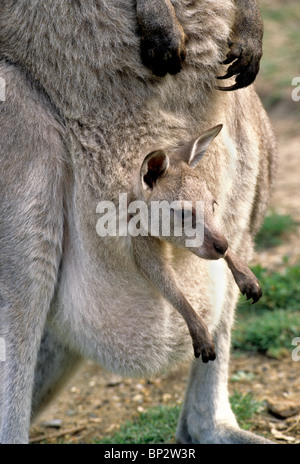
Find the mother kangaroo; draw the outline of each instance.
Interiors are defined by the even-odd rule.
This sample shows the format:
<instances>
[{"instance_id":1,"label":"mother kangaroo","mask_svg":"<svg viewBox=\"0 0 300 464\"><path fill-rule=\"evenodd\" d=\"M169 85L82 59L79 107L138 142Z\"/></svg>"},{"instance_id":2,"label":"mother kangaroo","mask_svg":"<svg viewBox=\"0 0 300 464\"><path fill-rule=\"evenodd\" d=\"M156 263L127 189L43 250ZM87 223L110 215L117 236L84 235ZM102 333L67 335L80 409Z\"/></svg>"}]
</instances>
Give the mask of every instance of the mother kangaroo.
<instances>
[{"instance_id":1,"label":"mother kangaroo","mask_svg":"<svg viewBox=\"0 0 300 464\"><path fill-rule=\"evenodd\" d=\"M157 77L141 62L135 0L46 0L2 0L0 16L0 76L6 83L5 101L0 102L0 251L0 338L5 341L6 360L0 363L0 443L27 443L31 416L49 399L84 356L115 372L133 376L152 375L181 360L192 359L193 355L187 327L172 305L146 281L133 261L130 237L99 237L96 232L97 205L102 199L118 203L119 192L127 192L131 176L148 153L157 149L174 150L214 125L223 124L223 130L211 145L199 168L217 204L215 216L233 251L246 261L251 257L253 238L260 225L267 205L273 173L274 142L268 119L252 86L233 92L219 92L216 77L225 73L223 64L235 12L234 0L172 0L176 17L186 36L186 57L179 74ZM218 359L207 364L194 359L176 436L178 443L257 443L265 440L239 428L229 403L227 386L231 328L238 290L224 261L204 261L184 250L173 248L166 249L166 257L191 305L201 315L214 339Z\"/></svg>"}]
</instances>

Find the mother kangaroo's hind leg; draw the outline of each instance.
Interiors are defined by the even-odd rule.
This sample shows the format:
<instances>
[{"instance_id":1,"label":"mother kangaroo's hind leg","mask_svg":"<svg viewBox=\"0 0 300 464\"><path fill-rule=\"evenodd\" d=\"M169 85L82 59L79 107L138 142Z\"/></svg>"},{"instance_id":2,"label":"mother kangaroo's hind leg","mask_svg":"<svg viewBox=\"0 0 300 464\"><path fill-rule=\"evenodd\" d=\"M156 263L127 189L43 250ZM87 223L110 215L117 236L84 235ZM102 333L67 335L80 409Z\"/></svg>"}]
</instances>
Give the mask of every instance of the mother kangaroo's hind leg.
<instances>
[{"instance_id":1,"label":"mother kangaroo's hind leg","mask_svg":"<svg viewBox=\"0 0 300 464\"><path fill-rule=\"evenodd\" d=\"M36 90L33 84L17 67L0 62L0 75L6 83L6 100L0 103L0 162L1 168L0 189L0 336L6 343L6 362L0 362L0 442L10 444L27 442L31 411L31 402L35 365L46 318L54 292L61 257L63 226L63 163L62 159L63 149L60 125L52 114L52 109L46 98Z\"/></svg>"}]
</instances>

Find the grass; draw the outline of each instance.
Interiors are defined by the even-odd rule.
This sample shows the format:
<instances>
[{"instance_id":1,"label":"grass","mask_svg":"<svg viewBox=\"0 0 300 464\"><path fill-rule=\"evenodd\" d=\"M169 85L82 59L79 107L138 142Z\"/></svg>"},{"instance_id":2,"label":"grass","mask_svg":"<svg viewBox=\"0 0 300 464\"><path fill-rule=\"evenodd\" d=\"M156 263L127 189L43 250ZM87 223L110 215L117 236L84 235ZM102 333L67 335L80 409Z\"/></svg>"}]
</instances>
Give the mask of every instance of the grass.
<instances>
[{"instance_id":1,"label":"grass","mask_svg":"<svg viewBox=\"0 0 300 464\"><path fill-rule=\"evenodd\" d=\"M123 424L120 429L115 435L99 440L95 440L95 443L100 444L151 444L174 443L175 432L180 410L180 406L177 405L173 406L165 406L153 407L146 411L141 413L134 419Z\"/></svg>"},{"instance_id":2,"label":"grass","mask_svg":"<svg viewBox=\"0 0 300 464\"><path fill-rule=\"evenodd\" d=\"M252 267L253 271L259 280L263 291L263 295L259 302L253 306L243 298L240 298L238 306L236 327L233 333L233 348L243 351L255 351L279 358L291 352L293 348L291 343L294 338L300 335L300 263L292 266L288 266L288 259L284 258L285 267L284 271L269 271L259 265ZM293 231L296 224L290 216L277 214L274 210L266 217L263 225L256 239L256 246L258 250L277 246L281 244L283 240L287 238L289 232Z\"/></svg>"},{"instance_id":3,"label":"grass","mask_svg":"<svg viewBox=\"0 0 300 464\"><path fill-rule=\"evenodd\" d=\"M256 237L255 243L258 250L271 248L282 244L288 233L296 229L295 228L297 223L294 220L290 215L285 215L276 213L275 211L271 211L265 218L264 222L259 232Z\"/></svg>"},{"instance_id":4,"label":"grass","mask_svg":"<svg viewBox=\"0 0 300 464\"><path fill-rule=\"evenodd\" d=\"M283 310L277 310L260 315L248 316L238 323L233 335L233 348L245 351L256 351L276 358L280 358L286 355L293 350L292 340L300 334L300 319L299 314Z\"/></svg>"},{"instance_id":5,"label":"grass","mask_svg":"<svg viewBox=\"0 0 300 464\"><path fill-rule=\"evenodd\" d=\"M146 411L141 413L134 419L123 424L118 432L111 436L100 440L96 439L93 443L98 444L155 444L174 443L175 432L180 412L180 405L173 406L162 406L150 408ZM233 410L236 415L239 424L242 428L247 429L251 427L253 416L262 409L263 403L255 400L252 394L248 393L244 395L238 392L234 392L229 399Z\"/></svg>"},{"instance_id":6,"label":"grass","mask_svg":"<svg viewBox=\"0 0 300 464\"><path fill-rule=\"evenodd\" d=\"M238 423L240 427L247 430L247 429L251 428L252 422L254 415L260 412L264 407L263 402L257 401L251 393L243 394L237 391L233 391L235 392L230 396L230 403L233 411L237 419Z\"/></svg>"},{"instance_id":7,"label":"grass","mask_svg":"<svg viewBox=\"0 0 300 464\"><path fill-rule=\"evenodd\" d=\"M266 354L275 358L279 358L290 353L293 348L291 344L292 339L300 335L300 317L299 313L300 305L300 263L292 267L287 266L285 270L281 272L269 272L265 269L259 266L252 268L259 280L263 289L263 295L260 301L254 307L242 297L238 306L236 326L233 332L232 343L234 349L245 351L255 351Z\"/></svg>"},{"instance_id":8,"label":"grass","mask_svg":"<svg viewBox=\"0 0 300 464\"><path fill-rule=\"evenodd\" d=\"M283 310L287 312L296 312L300 310L300 263L292 266L286 265L286 268L282 271L269 271L265 268L259 265L253 266L252 270L260 282L263 292L262 298L254 306L244 299L246 298L241 296L237 311L241 314L244 314L248 312L252 314L256 314L260 316L265 311Z\"/></svg>"}]
</instances>

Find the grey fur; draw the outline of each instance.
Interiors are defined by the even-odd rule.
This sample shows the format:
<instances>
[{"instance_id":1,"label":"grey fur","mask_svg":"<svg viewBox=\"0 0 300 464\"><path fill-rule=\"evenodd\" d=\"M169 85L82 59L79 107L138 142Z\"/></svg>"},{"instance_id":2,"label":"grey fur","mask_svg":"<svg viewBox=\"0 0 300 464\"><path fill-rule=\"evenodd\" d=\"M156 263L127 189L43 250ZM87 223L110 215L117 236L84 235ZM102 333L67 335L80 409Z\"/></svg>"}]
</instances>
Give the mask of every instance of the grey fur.
<instances>
[{"instance_id":1,"label":"grey fur","mask_svg":"<svg viewBox=\"0 0 300 464\"><path fill-rule=\"evenodd\" d=\"M130 238L99 238L96 233L96 206L101 199L117 200L119 192L128 191L132 172L138 169L147 153L158 148L166 150L177 148L209 127L222 123L225 127L201 162L201 171L211 192L218 202L217 219L233 250L244 260L251 258L252 242L264 215L274 171L272 130L253 88L230 93L216 91L216 76L220 74L234 13L232 0L173 1L176 16L189 38L184 68L177 76L155 77L140 62L140 40L136 33L136 13L134 0L89 0L54 0L42 2L35 0L2 0L0 16L0 76L6 81L6 102L0 102L0 151L1 167L0 190L0 336L6 340L7 361L0 363L0 442L5 443L22 443L28 440L31 405L36 409L56 388L55 384L80 356L88 357L116 372L129 375L151 375L180 360L192 358L192 352L187 328L175 309L148 284L135 265L131 250ZM185 251L168 250L166 258L174 270L178 285L188 296L189 302L203 318L217 346L218 359L204 367L199 362L194 363L177 436L179 442L234 442L259 440L238 429L228 402L227 383L230 331L238 290L224 261L209 263Z\"/></svg>"}]
</instances>

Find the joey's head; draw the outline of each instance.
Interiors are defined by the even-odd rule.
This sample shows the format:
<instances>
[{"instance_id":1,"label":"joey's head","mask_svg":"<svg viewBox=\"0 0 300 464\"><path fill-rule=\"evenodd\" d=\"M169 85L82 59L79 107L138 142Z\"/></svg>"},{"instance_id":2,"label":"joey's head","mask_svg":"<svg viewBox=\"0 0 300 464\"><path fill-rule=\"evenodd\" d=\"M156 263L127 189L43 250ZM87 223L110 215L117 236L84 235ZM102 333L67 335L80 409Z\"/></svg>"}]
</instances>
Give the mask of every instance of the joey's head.
<instances>
[{"instance_id":1,"label":"joey's head","mask_svg":"<svg viewBox=\"0 0 300 464\"><path fill-rule=\"evenodd\" d=\"M218 259L224 256L228 247L227 239L218 229L215 223L214 212L216 201L208 188L200 163L207 149L222 128L222 124L212 128L173 152L167 154L162 149L149 153L145 158L140 169L138 179L134 187L134 199L146 202L147 208L148 234L171 243L180 248L186 248L202 258L209 259Z\"/></svg>"}]
</instances>

